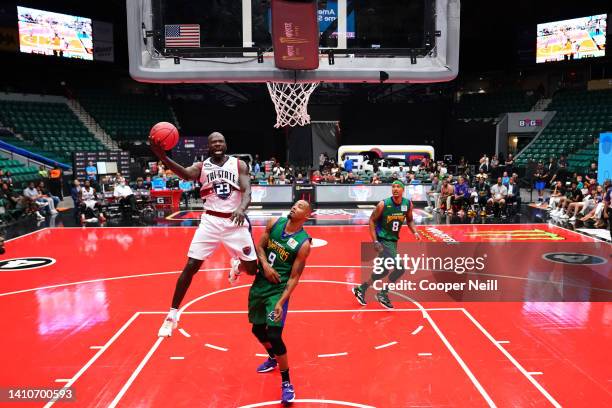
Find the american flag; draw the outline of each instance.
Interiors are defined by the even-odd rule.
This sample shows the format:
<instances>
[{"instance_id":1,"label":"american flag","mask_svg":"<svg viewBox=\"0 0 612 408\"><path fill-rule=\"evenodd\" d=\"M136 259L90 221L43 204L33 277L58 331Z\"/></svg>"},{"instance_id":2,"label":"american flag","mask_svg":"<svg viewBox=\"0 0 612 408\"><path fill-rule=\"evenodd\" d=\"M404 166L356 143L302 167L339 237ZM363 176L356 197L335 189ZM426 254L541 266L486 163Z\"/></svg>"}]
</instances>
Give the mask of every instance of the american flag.
<instances>
[{"instance_id":1,"label":"american flag","mask_svg":"<svg viewBox=\"0 0 612 408\"><path fill-rule=\"evenodd\" d=\"M200 47L200 26L197 24L176 24L172 25L165 25L165 44L166 48L187 47Z\"/></svg>"}]
</instances>

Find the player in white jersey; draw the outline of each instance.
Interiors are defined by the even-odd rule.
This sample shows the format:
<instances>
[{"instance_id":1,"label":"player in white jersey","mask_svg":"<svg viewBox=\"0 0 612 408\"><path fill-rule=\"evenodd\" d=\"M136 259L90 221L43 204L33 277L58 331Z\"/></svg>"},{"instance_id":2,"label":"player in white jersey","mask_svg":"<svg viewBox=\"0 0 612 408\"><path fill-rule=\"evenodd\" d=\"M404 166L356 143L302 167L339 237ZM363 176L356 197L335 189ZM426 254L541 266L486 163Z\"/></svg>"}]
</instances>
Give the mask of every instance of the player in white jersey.
<instances>
[{"instance_id":1,"label":"player in white jersey","mask_svg":"<svg viewBox=\"0 0 612 408\"><path fill-rule=\"evenodd\" d=\"M158 333L161 338L170 336L178 321L178 310L194 275L198 272L204 260L210 256L219 245L223 244L233 258L241 261L232 262L232 272L242 271L254 275L257 270L257 257L250 230L250 226L245 212L250 202L251 192L249 173L246 163L236 158L226 155L227 147L224 136L220 133L215 132L208 136L209 159L186 168L169 159L163 148L150 138L151 149L164 164L168 168L184 180L199 180L202 185L201 192L205 211L201 218L201 222L192 240L188 253L188 261L177 281L170 311Z\"/></svg>"}]
</instances>

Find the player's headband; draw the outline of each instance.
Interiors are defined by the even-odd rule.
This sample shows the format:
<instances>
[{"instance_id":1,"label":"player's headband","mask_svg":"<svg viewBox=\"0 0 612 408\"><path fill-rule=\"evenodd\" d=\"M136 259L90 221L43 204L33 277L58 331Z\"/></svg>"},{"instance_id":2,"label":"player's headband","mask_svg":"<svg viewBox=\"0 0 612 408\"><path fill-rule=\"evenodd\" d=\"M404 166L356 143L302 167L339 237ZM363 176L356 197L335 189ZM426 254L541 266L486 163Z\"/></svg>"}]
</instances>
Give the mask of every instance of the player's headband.
<instances>
[{"instance_id":1,"label":"player's headband","mask_svg":"<svg viewBox=\"0 0 612 408\"><path fill-rule=\"evenodd\" d=\"M394 180L392 184L396 184L402 187L403 189L405 186L403 182L399 180Z\"/></svg>"}]
</instances>

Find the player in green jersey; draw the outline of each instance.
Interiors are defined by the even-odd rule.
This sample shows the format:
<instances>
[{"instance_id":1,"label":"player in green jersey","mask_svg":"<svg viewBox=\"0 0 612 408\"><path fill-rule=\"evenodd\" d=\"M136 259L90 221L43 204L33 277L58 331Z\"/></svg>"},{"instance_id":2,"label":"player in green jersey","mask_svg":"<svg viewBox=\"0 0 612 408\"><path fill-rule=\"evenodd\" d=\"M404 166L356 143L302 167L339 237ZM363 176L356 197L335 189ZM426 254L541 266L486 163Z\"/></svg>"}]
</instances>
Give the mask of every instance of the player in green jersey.
<instances>
[{"instance_id":1,"label":"player in green jersey","mask_svg":"<svg viewBox=\"0 0 612 408\"><path fill-rule=\"evenodd\" d=\"M287 217L280 217L276 221L270 220L256 248L259 263L258 272L249 292L248 317L252 327L252 332L269 354L269 358L257 368L257 372L262 373L272 371L278 364L282 379L281 390L283 403L290 403L296 396L290 381L286 346L282 339L282 331L286 318L289 298L297 285L309 254L311 238L302 227L312 212L310 204L301 199L293 205Z\"/></svg>"},{"instance_id":2,"label":"player in green jersey","mask_svg":"<svg viewBox=\"0 0 612 408\"><path fill-rule=\"evenodd\" d=\"M406 221L409 227L417 240L420 240L420 236L416 230L412 215L412 201L403 197L404 191L404 184L400 181L396 181L392 183L392 196L378 203L369 220L370 234L375 244L375 248L379 255L378 256L394 258L397 254L397 243L402 224ZM390 271L386 271L385 273L377 275L374 273L370 279L359 286L353 288L353 292L358 302L362 305L366 305L365 295L368 288L374 281L383 279ZM376 299L386 308L394 308L388 297L388 290L384 289L376 294ZM395 282L404 273L404 269L395 269L389 274L388 281Z\"/></svg>"}]
</instances>

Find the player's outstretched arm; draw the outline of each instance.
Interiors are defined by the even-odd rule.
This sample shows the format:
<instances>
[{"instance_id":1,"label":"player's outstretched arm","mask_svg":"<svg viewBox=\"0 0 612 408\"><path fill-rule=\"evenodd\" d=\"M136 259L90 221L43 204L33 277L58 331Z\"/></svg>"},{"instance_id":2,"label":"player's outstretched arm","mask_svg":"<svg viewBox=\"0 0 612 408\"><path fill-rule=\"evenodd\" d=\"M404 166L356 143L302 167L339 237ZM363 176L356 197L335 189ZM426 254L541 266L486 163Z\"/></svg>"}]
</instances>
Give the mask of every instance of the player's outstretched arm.
<instances>
[{"instance_id":1,"label":"player's outstretched arm","mask_svg":"<svg viewBox=\"0 0 612 408\"><path fill-rule=\"evenodd\" d=\"M264 277L273 283L280 283L280 277L278 274L269 263L266 255L265 248L267 247L271 230L277 219L270 219L267 224L265 230L256 246L256 251L258 259L263 271Z\"/></svg>"},{"instance_id":2,"label":"player's outstretched arm","mask_svg":"<svg viewBox=\"0 0 612 408\"><path fill-rule=\"evenodd\" d=\"M306 264L306 260L310 253L310 240L303 243L293 264L290 277L280 299L275 306L274 315L274 321L278 322L282 319L283 311L283 306L289 299L293 291L297 285Z\"/></svg>"},{"instance_id":3,"label":"player's outstretched arm","mask_svg":"<svg viewBox=\"0 0 612 408\"><path fill-rule=\"evenodd\" d=\"M201 163L197 163L191 166L186 168L177 163L168 157L165 150L151 137L149 136L149 141L152 151L164 164L168 168L179 177L184 180L189 181L196 181L200 177L201 171Z\"/></svg>"},{"instance_id":4,"label":"player's outstretched arm","mask_svg":"<svg viewBox=\"0 0 612 408\"><path fill-rule=\"evenodd\" d=\"M249 172L248 167L244 161L238 159L239 175L239 185L242 193L242 197L241 202L239 206L233 213L231 219L238 225L243 225L246 214L246 211L250 203L251 199L251 189Z\"/></svg>"},{"instance_id":5,"label":"player's outstretched arm","mask_svg":"<svg viewBox=\"0 0 612 408\"><path fill-rule=\"evenodd\" d=\"M377 240L376 227L377 223L381 216L384 209L384 202L380 201L372 213L369 220L369 229L371 238L375 245L376 250L379 252L383 251L382 245Z\"/></svg>"}]
</instances>

